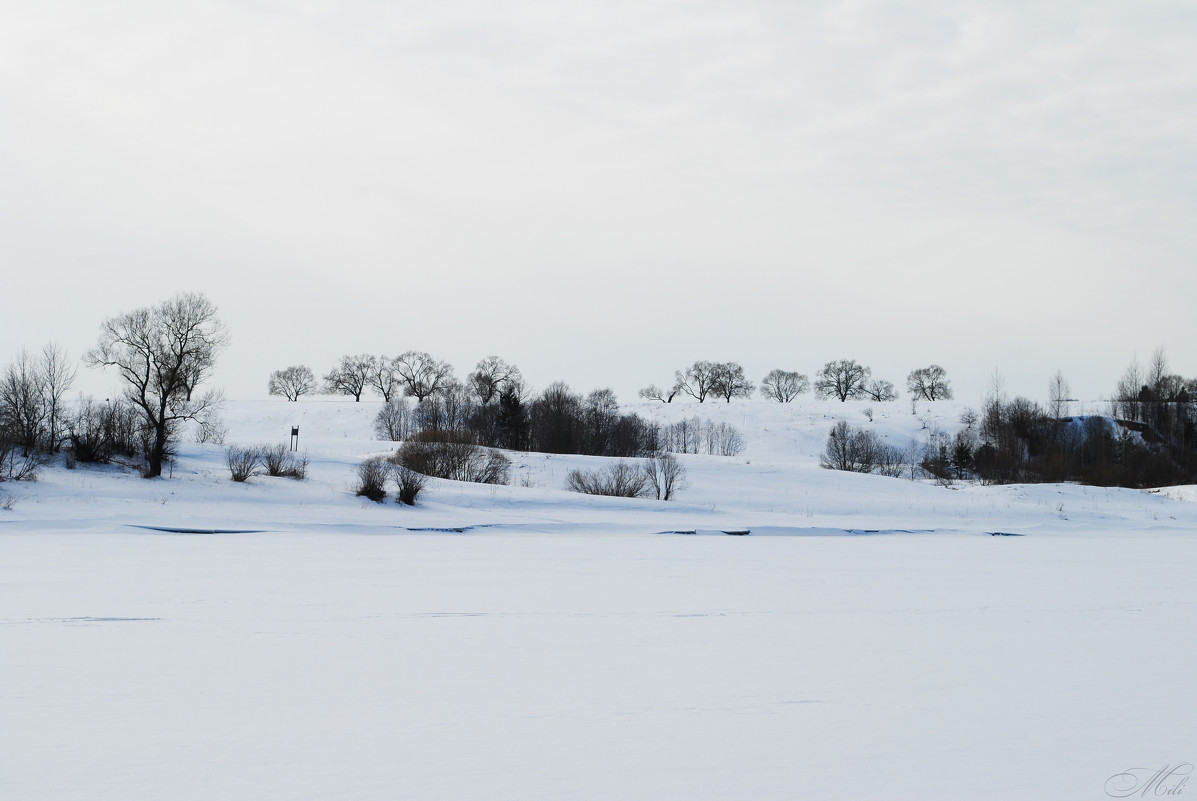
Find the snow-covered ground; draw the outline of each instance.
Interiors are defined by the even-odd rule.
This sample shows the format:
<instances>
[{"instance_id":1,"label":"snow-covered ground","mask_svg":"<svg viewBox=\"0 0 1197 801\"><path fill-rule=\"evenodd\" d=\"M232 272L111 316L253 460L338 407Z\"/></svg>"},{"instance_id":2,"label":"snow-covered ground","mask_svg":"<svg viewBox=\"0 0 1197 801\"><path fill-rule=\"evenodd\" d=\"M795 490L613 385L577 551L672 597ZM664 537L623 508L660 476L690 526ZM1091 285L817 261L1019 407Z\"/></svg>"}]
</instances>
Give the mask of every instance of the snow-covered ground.
<instances>
[{"instance_id":1,"label":"snow-covered ground","mask_svg":"<svg viewBox=\"0 0 1197 801\"><path fill-rule=\"evenodd\" d=\"M171 478L149 481L116 467L49 468L32 484L0 484L16 503L0 513L0 799L940 798L1104 799L1114 774L1197 762L1197 683L1192 682L1197 624L1197 495L1192 487L1150 492L1065 486L954 487L821 470L816 455L840 415L901 445L933 428L956 429L960 405L935 404L913 417L907 404L657 404L631 407L665 421L696 414L740 428L747 446L737 457L683 456L690 487L674 502L593 498L563 491L566 472L600 459L516 454L512 486L489 487L433 481L416 508L363 501L350 493L354 463L395 446L370 435L377 404L319 401L229 403L229 443L285 442L294 424L311 461L311 478L229 481L221 448L184 442ZM145 527L254 531L219 535L168 535Z\"/></svg>"}]
</instances>

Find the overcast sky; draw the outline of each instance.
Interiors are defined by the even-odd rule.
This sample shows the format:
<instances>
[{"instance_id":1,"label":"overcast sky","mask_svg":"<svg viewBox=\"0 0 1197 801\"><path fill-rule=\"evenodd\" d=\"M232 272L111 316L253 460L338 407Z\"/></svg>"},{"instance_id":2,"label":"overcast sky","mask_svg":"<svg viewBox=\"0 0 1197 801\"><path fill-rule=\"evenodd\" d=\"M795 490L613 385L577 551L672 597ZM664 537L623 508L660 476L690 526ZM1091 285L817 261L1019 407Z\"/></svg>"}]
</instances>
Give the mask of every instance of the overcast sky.
<instances>
[{"instance_id":1,"label":"overcast sky","mask_svg":"<svg viewBox=\"0 0 1197 801\"><path fill-rule=\"evenodd\" d=\"M48 2L0 2L0 362L54 339L76 356L94 344L102 319L186 290L205 292L218 306L233 338L214 379L234 398L264 397L269 371L302 362L323 373L344 353L426 350L455 364L460 376L492 352L520 366L537 389L560 378L582 391L610 385L625 399L697 359L739 360L756 381L775 366L812 374L828 359L855 358L901 387L909 370L935 362L946 366L961 398L979 400L996 368L1010 391L1045 399L1049 377L1060 367L1080 397L1107 396L1128 361L1164 345L1176 372L1197 377L1197 250L1197 4L1186 2L752 2L273 2ZM82 387L103 394L117 379L81 369Z\"/></svg>"}]
</instances>

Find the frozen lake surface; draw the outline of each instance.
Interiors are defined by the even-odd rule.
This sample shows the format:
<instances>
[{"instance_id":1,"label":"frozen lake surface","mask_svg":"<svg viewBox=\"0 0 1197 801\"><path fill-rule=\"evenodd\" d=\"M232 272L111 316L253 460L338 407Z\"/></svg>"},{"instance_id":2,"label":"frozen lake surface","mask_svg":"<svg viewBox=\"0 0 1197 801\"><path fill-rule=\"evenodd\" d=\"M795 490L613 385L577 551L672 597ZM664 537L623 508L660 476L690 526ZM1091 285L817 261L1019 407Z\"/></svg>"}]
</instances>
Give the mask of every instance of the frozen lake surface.
<instances>
[{"instance_id":1,"label":"frozen lake surface","mask_svg":"<svg viewBox=\"0 0 1197 801\"><path fill-rule=\"evenodd\" d=\"M0 796L16 799L464 799L1103 798L1106 779L1128 769L1191 762L1197 755L1197 683L1193 682L1197 549L1191 538L1159 536L994 537L974 534L831 537L695 537L662 535L310 534L15 533L0 539Z\"/></svg>"}]
</instances>

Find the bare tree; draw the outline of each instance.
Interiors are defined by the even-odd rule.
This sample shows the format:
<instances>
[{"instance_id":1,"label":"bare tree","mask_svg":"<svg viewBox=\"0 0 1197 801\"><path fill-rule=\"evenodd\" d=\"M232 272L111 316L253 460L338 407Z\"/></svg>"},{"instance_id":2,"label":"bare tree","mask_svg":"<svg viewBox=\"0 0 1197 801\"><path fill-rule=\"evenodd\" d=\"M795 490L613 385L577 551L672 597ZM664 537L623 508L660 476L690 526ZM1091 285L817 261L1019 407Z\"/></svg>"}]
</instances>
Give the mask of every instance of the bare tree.
<instances>
[{"instance_id":1,"label":"bare tree","mask_svg":"<svg viewBox=\"0 0 1197 801\"><path fill-rule=\"evenodd\" d=\"M1055 420L1059 420L1066 416L1070 399L1071 389L1061 370L1057 370L1049 382L1049 410Z\"/></svg>"},{"instance_id":2,"label":"bare tree","mask_svg":"<svg viewBox=\"0 0 1197 801\"><path fill-rule=\"evenodd\" d=\"M201 293L182 293L155 306L142 308L108 319L102 324L99 343L84 357L88 364L99 367L115 367L124 385L125 397L138 408L144 418L150 437L146 477L159 477L176 424L194 419L219 402L220 394L211 390L198 399L192 396L197 376L202 377L210 372L217 354L227 343L227 331L216 315L216 307Z\"/></svg>"},{"instance_id":3,"label":"bare tree","mask_svg":"<svg viewBox=\"0 0 1197 801\"><path fill-rule=\"evenodd\" d=\"M330 394L336 394L354 397L355 402L360 402L361 396L369 385L371 375L375 368L376 358L368 354L344 355L339 365L324 376L324 390Z\"/></svg>"},{"instance_id":4,"label":"bare tree","mask_svg":"<svg viewBox=\"0 0 1197 801\"><path fill-rule=\"evenodd\" d=\"M647 387L643 388L638 391L638 396L646 400L657 400L666 403L671 403L674 398L681 392L681 386L676 384L667 390L663 390L653 383Z\"/></svg>"},{"instance_id":5,"label":"bare tree","mask_svg":"<svg viewBox=\"0 0 1197 801\"><path fill-rule=\"evenodd\" d=\"M1144 385L1143 372L1136 357L1134 358L1118 381L1115 389L1114 410L1115 416L1132 421L1137 421L1141 417L1139 400L1141 391Z\"/></svg>"},{"instance_id":6,"label":"bare tree","mask_svg":"<svg viewBox=\"0 0 1197 801\"><path fill-rule=\"evenodd\" d=\"M51 452L57 451L65 436L63 422L62 400L74 384L77 373L75 365L71 363L65 351L55 343L50 343L43 348L41 360L39 364L43 401L46 408L48 447Z\"/></svg>"},{"instance_id":7,"label":"bare tree","mask_svg":"<svg viewBox=\"0 0 1197 801\"><path fill-rule=\"evenodd\" d=\"M1145 384L1159 397L1164 396L1162 390L1168 375L1169 367L1164 347L1160 345L1153 353L1152 359L1147 369Z\"/></svg>"},{"instance_id":8,"label":"bare tree","mask_svg":"<svg viewBox=\"0 0 1197 801\"><path fill-rule=\"evenodd\" d=\"M872 472L882 455L885 446L873 432L865 429L854 428L844 421L840 421L831 429L824 451L820 457L820 465L827 469L866 473Z\"/></svg>"},{"instance_id":9,"label":"bare tree","mask_svg":"<svg viewBox=\"0 0 1197 801\"><path fill-rule=\"evenodd\" d=\"M809 389L810 383L807 376L797 372L774 369L768 373L762 381L760 389L761 395L768 399L784 403L791 402Z\"/></svg>"},{"instance_id":10,"label":"bare tree","mask_svg":"<svg viewBox=\"0 0 1197 801\"><path fill-rule=\"evenodd\" d=\"M817 397L830 398L834 397L843 402L849 399L859 398L865 396L865 387L871 375L871 370L859 364L854 360L840 360L828 362L817 374L814 389Z\"/></svg>"},{"instance_id":11,"label":"bare tree","mask_svg":"<svg viewBox=\"0 0 1197 801\"><path fill-rule=\"evenodd\" d=\"M398 396L403 387L403 383L393 361L385 356L379 356L373 363L368 375L368 384L382 396L384 401L389 403Z\"/></svg>"},{"instance_id":12,"label":"bare tree","mask_svg":"<svg viewBox=\"0 0 1197 801\"><path fill-rule=\"evenodd\" d=\"M862 390L862 396L866 398L881 402L887 402L896 400L898 395L891 381L878 379L872 379L866 382Z\"/></svg>"},{"instance_id":13,"label":"bare tree","mask_svg":"<svg viewBox=\"0 0 1197 801\"><path fill-rule=\"evenodd\" d=\"M743 367L736 362L727 362L714 365L713 374L712 392L729 403L734 398L740 397L749 398L756 386L746 378Z\"/></svg>"},{"instance_id":14,"label":"bare tree","mask_svg":"<svg viewBox=\"0 0 1197 801\"><path fill-rule=\"evenodd\" d=\"M392 363L405 388L405 394L416 397L417 401L422 401L428 397L446 392L456 383L451 366L446 362L438 361L425 352L408 351L394 359Z\"/></svg>"},{"instance_id":15,"label":"bare tree","mask_svg":"<svg viewBox=\"0 0 1197 801\"><path fill-rule=\"evenodd\" d=\"M949 400L953 398L952 390L944 368L935 364L914 370L907 376L907 389L912 399L932 401L941 400Z\"/></svg>"},{"instance_id":16,"label":"bare tree","mask_svg":"<svg viewBox=\"0 0 1197 801\"><path fill-rule=\"evenodd\" d=\"M484 406L498 401L505 387L515 383L522 384L523 378L518 366L510 365L498 357L491 355L479 361L474 370L466 379L467 388L478 400Z\"/></svg>"},{"instance_id":17,"label":"bare tree","mask_svg":"<svg viewBox=\"0 0 1197 801\"><path fill-rule=\"evenodd\" d=\"M39 366L28 350L22 350L13 362L6 366L0 382L0 436L20 447L22 458L28 458L41 447L45 440L47 428L47 414Z\"/></svg>"},{"instance_id":18,"label":"bare tree","mask_svg":"<svg viewBox=\"0 0 1197 801\"><path fill-rule=\"evenodd\" d=\"M675 385L683 392L697 399L700 403L705 401L706 397L714 391L716 377L715 372L716 365L709 361L702 360L696 362L684 371L676 371L675 376Z\"/></svg>"},{"instance_id":19,"label":"bare tree","mask_svg":"<svg viewBox=\"0 0 1197 801\"><path fill-rule=\"evenodd\" d=\"M311 369L302 365L294 365L282 370L273 371L270 376L268 386L268 393L273 396L283 396L287 401L296 402L300 396L312 393L316 387L315 375Z\"/></svg>"},{"instance_id":20,"label":"bare tree","mask_svg":"<svg viewBox=\"0 0 1197 801\"><path fill-rule=\"evenodd\" d=\"M655 494L657 499L666 501L670 500L680 491L686 489L688 485L685 478L686 472L684 467L672 453L662 453L648 458L642 468L644 474Z\"/></svg>"}]
</instances>

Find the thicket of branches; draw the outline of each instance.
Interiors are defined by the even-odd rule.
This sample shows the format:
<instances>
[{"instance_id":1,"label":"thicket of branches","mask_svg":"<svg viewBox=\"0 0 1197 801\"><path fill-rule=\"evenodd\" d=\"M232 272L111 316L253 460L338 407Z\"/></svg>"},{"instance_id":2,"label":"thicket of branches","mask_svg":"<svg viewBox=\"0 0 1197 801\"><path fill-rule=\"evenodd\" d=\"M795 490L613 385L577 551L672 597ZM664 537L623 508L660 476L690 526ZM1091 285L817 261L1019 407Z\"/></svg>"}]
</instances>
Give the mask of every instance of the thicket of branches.
<instances>
[{"instance_id":1,"label":"thicket of branches","mask_svg":"<svg viewBox=\"0 0 1197 801\"><path fill-rule=\"evenodd\" d=\"M633 413L621 413L615 394L609 389L600 389L583 396L561 382L555 382L538 395L527 397L524 385L504 387L492 401L484 404L477 395L461 387L418 402L402 397L383 404L374 422L375 434L382 440L407 441L445 432L461 433L477 446L522 451L631 458L670 452L734 456L744 450L743 438L733 426L693 417L664 425L651 422Z\"/></svg>"},{"instance_id":2,"label":"thicket of branches","mask_svg":"<svg viewBox=\"0 0 1197 801\"><path fill-rule=\"evenodd\" d=\"M967 438L941 449L937 462L961 474L973 473L983 481L995 483L1073 481L1104 486L1148 487L1197 483L1197 381L1171 373L1162 351L1158 351L1146 370L1133 362L1116 385L1109 416L1067 416L1067 385L1059 375L1051 381L1049 407L1025 398L1006 399L998 392L992 392L980 412L974 446Z\"/></svg>"}]
</instances>

